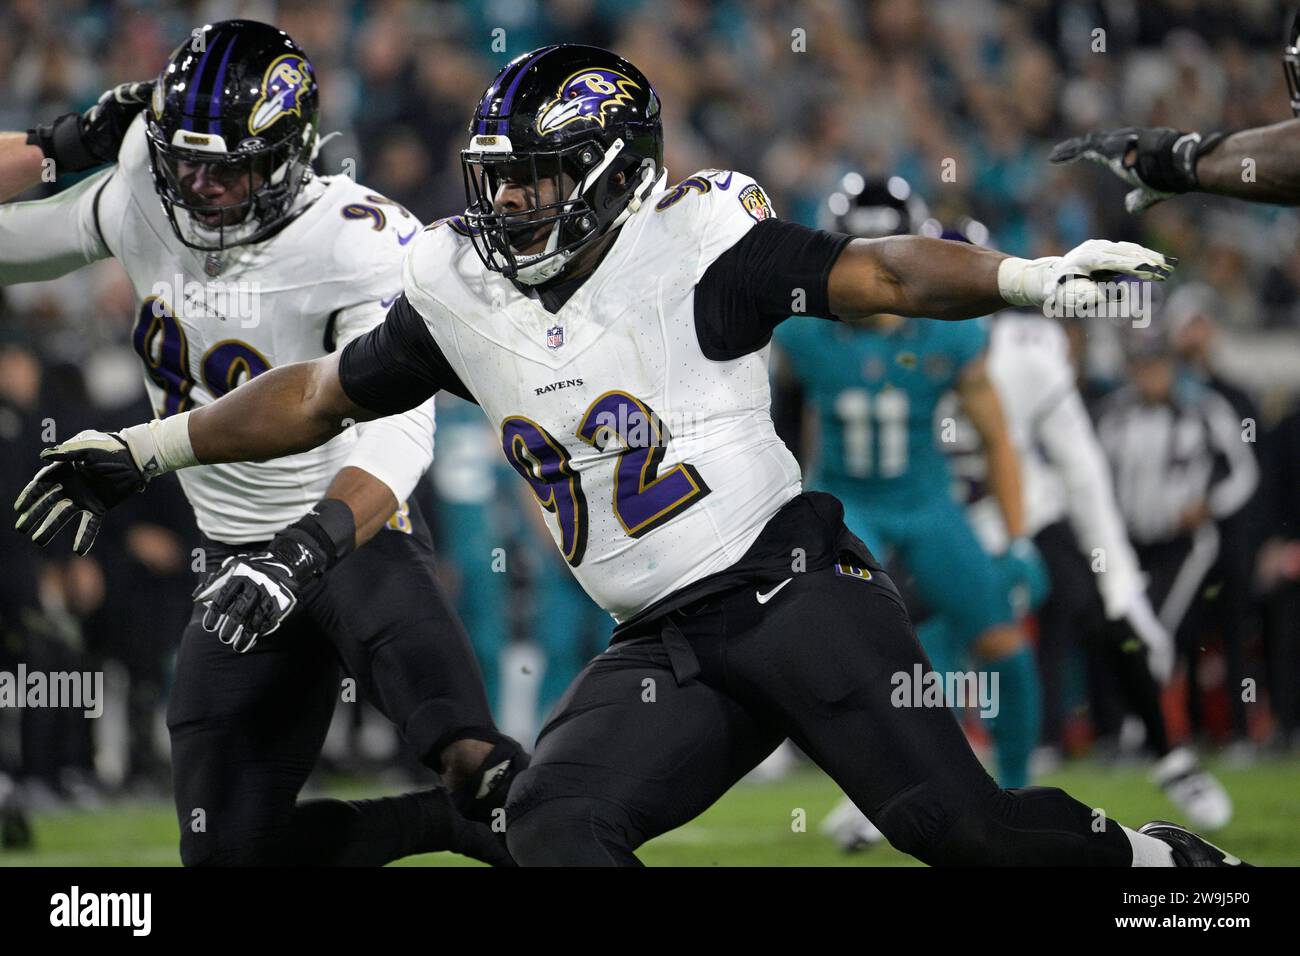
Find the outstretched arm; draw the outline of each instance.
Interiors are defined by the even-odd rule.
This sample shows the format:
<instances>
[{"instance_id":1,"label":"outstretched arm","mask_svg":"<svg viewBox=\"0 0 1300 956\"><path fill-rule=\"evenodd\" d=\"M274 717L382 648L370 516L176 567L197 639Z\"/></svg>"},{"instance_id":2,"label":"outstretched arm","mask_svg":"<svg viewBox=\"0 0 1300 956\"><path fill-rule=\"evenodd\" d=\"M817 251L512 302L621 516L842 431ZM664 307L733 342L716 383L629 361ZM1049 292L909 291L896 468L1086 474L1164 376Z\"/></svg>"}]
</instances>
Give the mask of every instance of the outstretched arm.
<instances>
[{"instance_id":1,"label":"outstretched arm","mask_svg":"<svg viewBox=\"0 0 1300 956\"><path fill-rule=\"evenodd\" d=\"M1300 205L1300 119L1292 119L1270 126L1246 130L1227 136L1219 146L1207 155L1200 156L1195 170L1200 191L1219 194L1258 202Z\"/></svg>"},{"instance_id":2,"label":"outstretched arm","mask_svg":"<svg viewBox=\"0 0 1300 956\"><path fill-rule=\"evenodd\" d=\"M51 463L39 472L14 504L20 514L16 528L43 546L73 517L82 515L73 547L80 554L89 550L103 514L158 474L201 464L270 459L309 450L329 440L351 424L418 407L444 387L467 394L431 336L421 316L400 296L384 323L351 342L342 352L265 372L203 408L111 433L87 431L41 453Z\"/></svg>"},{"instance_id":3,"label":"outstretched arm","mask_svg":"<svg viewBox=\"0 0 1300 956\"><path fill-rule=\"evenodd\" d=\"M87 170L116 160L126 130L151 96L154 81L123 83L103 93L94 106L82 113L69 113L56 118L51 124L38 126L26 133L14 132L0 133L0 201L5 201L42 181L47 159L51 161L54 176Z\"/></svg>"},{"instance_id":4,"label":"outstretched arm","mask_svg":"<svg viewBox=\"0 0 1300 956\"><path fill-rule=\"evenodd\" d=\"M343 389L339 376L340 353L334 353L315 360L272 369L248 381L219 400L194 411L133 428L150 430L164 446L159 472L201 464L267 460L306 451L325 443L351 425L380 416L354 403ZM140 447L147 447L143 432Z\"/></svg>"},{"instance_id":5,"label":"outstretched arm","mask_svg":"<svg viewBox=\"0 0 1300 956\"><path fill-rule=\"evenodd\" d=\"M1265 127L1254 128L1231 134L1186 132L1169 128L1125 128L1092 132L1057 144L1048 158L1058 164L1082 159L1108 167L1114 174L1134 188L1126 195L1126 209L1134 214L1174 195L1189 192L1211 193L1262 203L1300 204L1300 120L1293 119Z\"/></svg>"},{"instance_id":6,"label":"outstretched arm","mask_svg":"<svg viewBox=\"0 0 1300 956\"><path fill-rule=\"evenodd\" d=\"M1026 260L960 242L915 236L899 236L880 239L855 239L842 250L830 273L828 283L829 309L842 319L885 313L948 320L972 319L1008 305L1038 307L1057 301L1061 313L1084 314L1096 306L1099 294L1096 281L1122 276L1163 280L1173 268L1163 255L1132 243L1089 240L1063 256Z\"/></svg>"},{"instance_id":7,"label":"outstretched arm","mask_svg":"<svg viewBox=\"0 0 1300 956\"><path fill-rule=\"evenodd\" d=\"M0 202L9 199L40 183L45 156L39 147L28 143L26 133L4 132L0 134Z\"/></svg>"}]
</instances>

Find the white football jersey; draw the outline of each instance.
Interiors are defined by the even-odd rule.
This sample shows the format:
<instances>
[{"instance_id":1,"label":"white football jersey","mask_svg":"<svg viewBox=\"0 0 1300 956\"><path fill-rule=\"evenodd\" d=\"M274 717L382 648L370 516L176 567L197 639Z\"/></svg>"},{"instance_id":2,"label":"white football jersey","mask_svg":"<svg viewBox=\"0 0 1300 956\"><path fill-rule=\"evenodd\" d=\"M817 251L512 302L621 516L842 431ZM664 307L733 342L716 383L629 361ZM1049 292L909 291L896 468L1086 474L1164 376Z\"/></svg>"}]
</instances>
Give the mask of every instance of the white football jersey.
<instances>
[{"instance_id":1,"label":"white football jersey","mask_svg":"<svg viewBox=\"0 0 1300 956\"><path fill-rule=\"evenodd\" d=\"M766 197L751 178L711 169L651 195L623 226L597 269L555 314L480 262L459 219L434 224L419 236L406 260L404 291L452 367L487 415L511 464L532 483L556 543L587 593L620 622L679 589L737 562L778 509L802 490L799 466L774 429L770 416L769 346L730 361L706 359L698 341L693 304L696 284L712 262L772 211Z\"/></svg>"},{"instance_id":2,"label":"white football jersey","mask_svg":"<svg viewBox=\"0 0 1300 956\"><path fill-rule=\"evenodd\" d=\"M80 220L92 221L108 250L122 263L141 302L131 340L144 365L149 397L159 418L204 405L270 367L318 358L383 321L389 305L400 295L403 248L422 228L409 212L342 175L310 181L298 202L309 207L270 240L221 252L216 276L208 275L209 254L186 247L176 238L155 192L142 119L137 119L123 141L117 166L98 175L108 182L80 191ZM356 444L360 429L350 429L312 451L267 462L210 465L182 470L179 476L201 530L213 539L236 544L268 538L303 515L319 499ZM408 430L417 446L427 444L427 457L413 468L416 479L432 455L432 405L415 414ZM394 488L399 501L410 488Z\"/></svg>"}]
</instances>

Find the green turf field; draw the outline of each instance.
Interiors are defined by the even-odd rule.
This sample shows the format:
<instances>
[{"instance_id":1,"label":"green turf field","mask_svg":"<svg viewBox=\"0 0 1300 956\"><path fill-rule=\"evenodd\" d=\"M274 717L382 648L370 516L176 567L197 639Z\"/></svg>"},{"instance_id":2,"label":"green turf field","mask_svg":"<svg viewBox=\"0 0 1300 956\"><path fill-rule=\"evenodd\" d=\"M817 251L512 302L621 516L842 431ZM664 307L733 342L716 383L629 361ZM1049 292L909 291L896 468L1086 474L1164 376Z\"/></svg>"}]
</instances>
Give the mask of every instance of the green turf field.
<instances>
[{"instance_id":1,"label":"green turf field","mask_svg":"<svg viewBox=\"0 0 1300 956\"><path fill-rule=\"evenodd\" d=\"M915 861L887 847L853 855L842 855L817 833L817 824L835 803L839 793L819 771L805 770L777 783L740 785L701 818L648 844L640 854L649 865L707 866L724 865L910 865ZM169 804L121 804L97 811L52 813L35 817L36 847L29 851L0 851L0 865L20 866L71 865L177 865L175 821ZM1234 822L1216 836L1216 841L1252 863L1300 865L1300 759L1263 761L1246 769L1214 768L1233 797L1236 809ZM1112 770L1081 762L1051 775L1042 782L1058 786L1130 827L1152 818L1177 819L1172 808L1137 769ZM453 865L468 862L446 854L431 854L405 861L412 865ZM349 797L377 795L374 789L353 783L332 787L330 792ZM801 810L808 824L802 833L795 830Z\"/></svg>"}]
</instances>

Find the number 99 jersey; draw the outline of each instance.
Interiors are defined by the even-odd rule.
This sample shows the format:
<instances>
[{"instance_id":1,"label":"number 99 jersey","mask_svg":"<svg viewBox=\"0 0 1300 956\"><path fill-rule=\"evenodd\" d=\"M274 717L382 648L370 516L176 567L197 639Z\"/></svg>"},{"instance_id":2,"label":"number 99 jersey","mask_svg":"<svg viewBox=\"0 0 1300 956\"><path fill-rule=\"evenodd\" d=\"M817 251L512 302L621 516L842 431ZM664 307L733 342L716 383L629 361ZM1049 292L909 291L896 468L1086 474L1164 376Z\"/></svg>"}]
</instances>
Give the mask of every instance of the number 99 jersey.
<instances>
[{"instance_id":1,"label":"number 99 jersey","mask_svg":"<svg viewBox=\"0 0 1300 956\"><path fill-rule=\"evenodd\" d=\"M155 192L141 119L136 120L123 142L117 167L97 176L83 194L85 211L106 250L123 264L141 304L132 331L132 343L143 364L149 396L157 416L164 417L204 405L271 367L318 358L379 323L400 291L403 248L418 232L421 224L405 209L343 176L318 178L307 184L298 200L305 210L268 239L213 255L185 247L176 239ZM179 476L201 530L211 538L234 544L267 539L302 515L321 498L358 438L354 428L315 450L267 462L222 464L184 470Z\"/></svg>"}]
</instances>

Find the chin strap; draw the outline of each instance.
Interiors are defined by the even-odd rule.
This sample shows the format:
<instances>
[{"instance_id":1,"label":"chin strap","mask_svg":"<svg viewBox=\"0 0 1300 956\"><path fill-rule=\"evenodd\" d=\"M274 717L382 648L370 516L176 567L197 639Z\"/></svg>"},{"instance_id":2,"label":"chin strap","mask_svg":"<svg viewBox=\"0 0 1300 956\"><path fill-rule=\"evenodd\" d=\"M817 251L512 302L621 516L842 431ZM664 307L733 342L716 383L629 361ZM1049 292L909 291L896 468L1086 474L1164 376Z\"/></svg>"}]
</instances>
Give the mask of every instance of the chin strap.
<instances>
[{"instance_id":1,"label":"chin strap","mask_svg":"<svg viewBox=\"0 0 1300 956\"><path fill-rule=\"evenodd\" d=\"M531 286L541 284L558 275L581 249L554 254L559 242L561 222L557 222L552 228L546 247L532 257L543 260L519 267L514 279L522 284ZM646 161L641 172L641 181L628 203L615 219L599 235L604 235L620 226L633 214L639 210L647 195L666 183L667 170L663 168L656 179L653 163ZM620 138L614 141L606 152L600 164L588 172L578 184L568 198L568 202L576 201L590 188L624 148L625 142ZM600 236L592 236L593 241Z\"/></svg>"}]
</instances>

